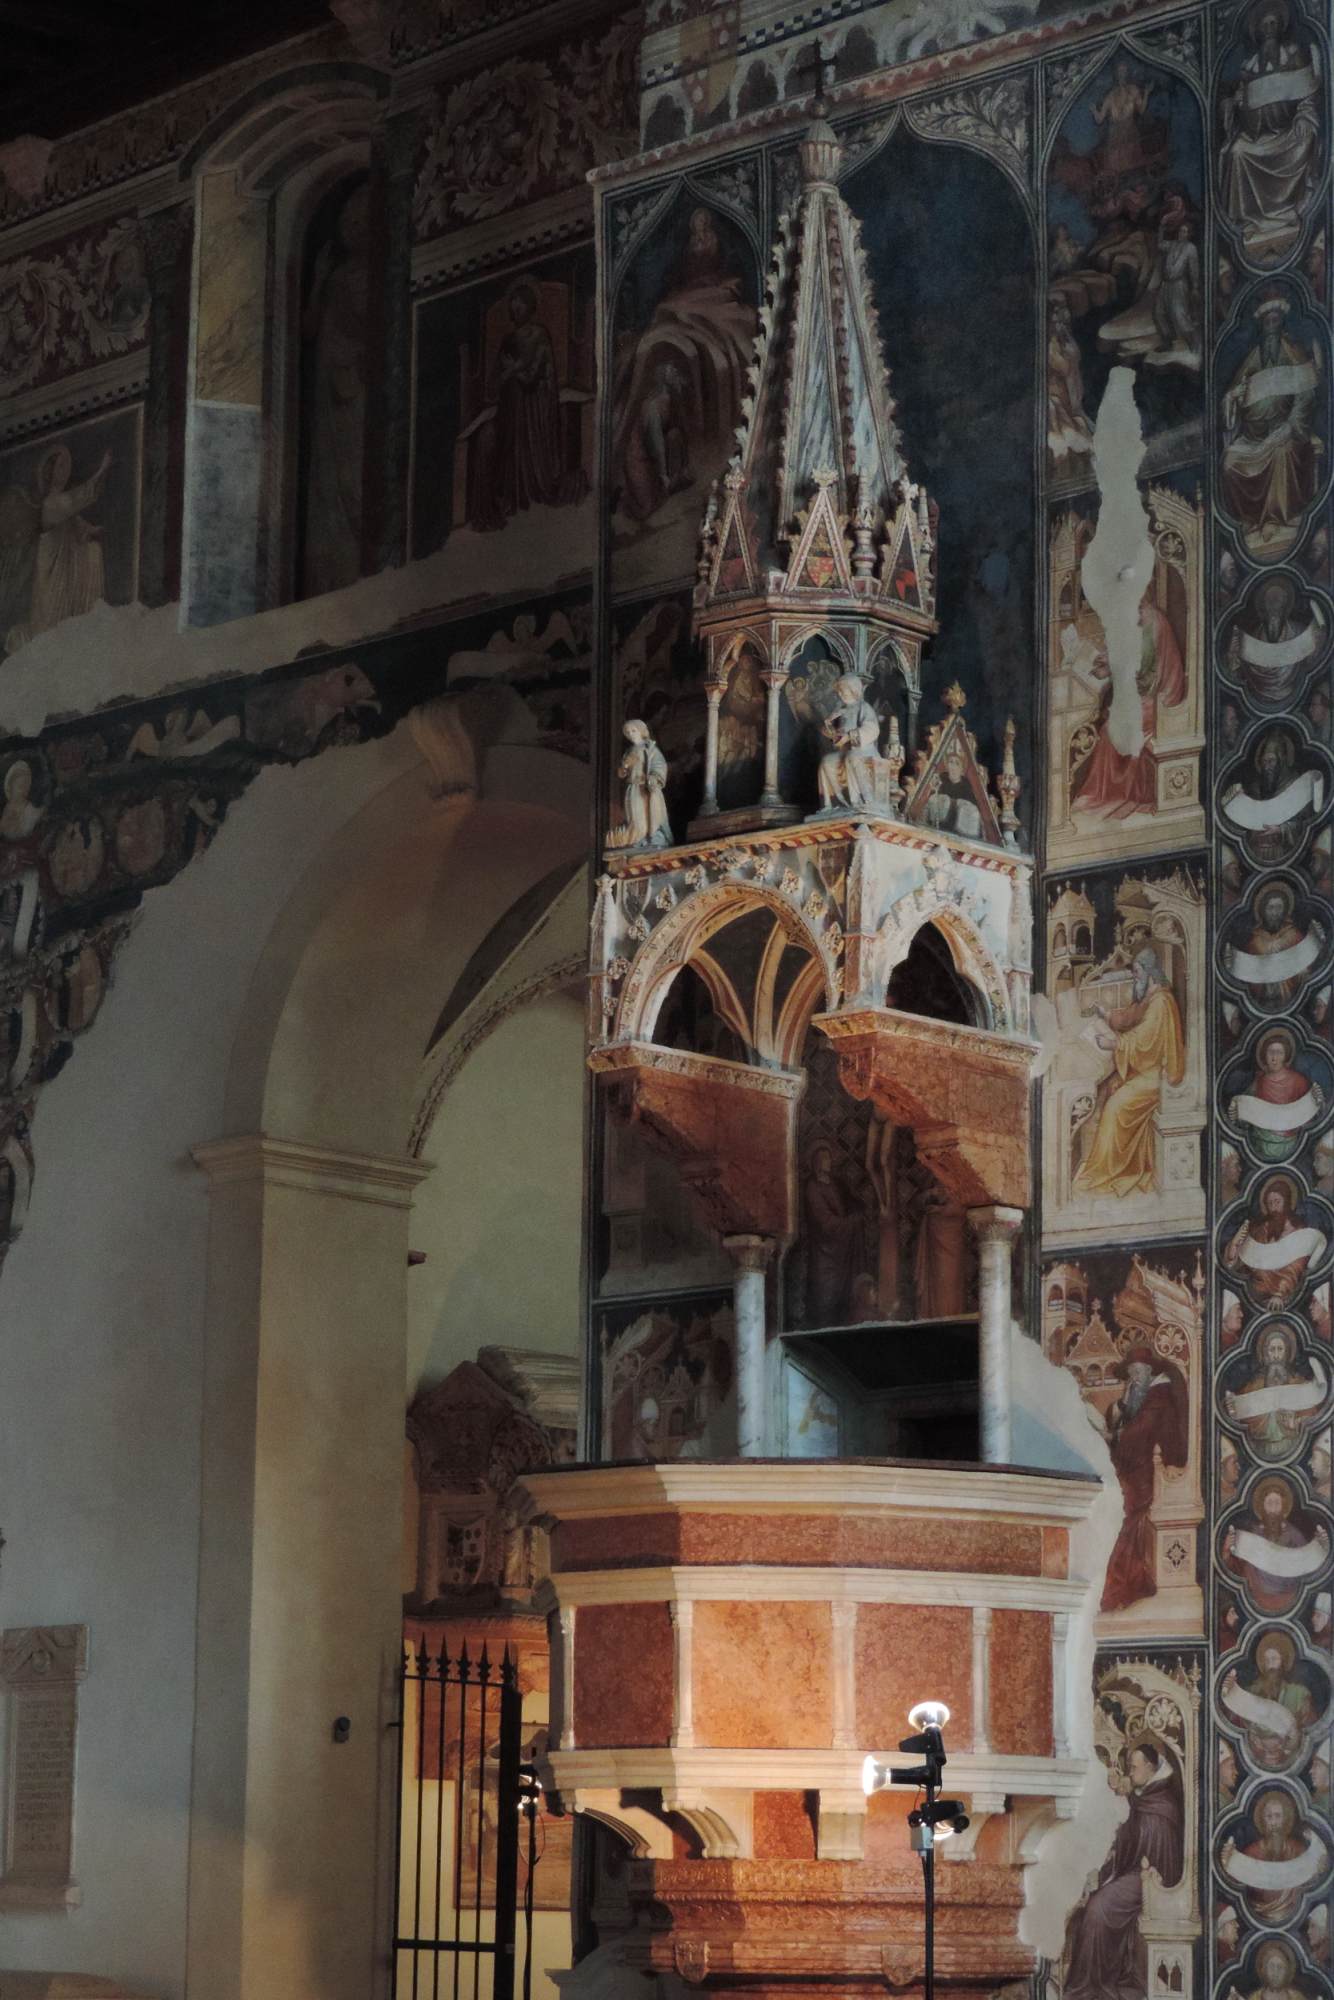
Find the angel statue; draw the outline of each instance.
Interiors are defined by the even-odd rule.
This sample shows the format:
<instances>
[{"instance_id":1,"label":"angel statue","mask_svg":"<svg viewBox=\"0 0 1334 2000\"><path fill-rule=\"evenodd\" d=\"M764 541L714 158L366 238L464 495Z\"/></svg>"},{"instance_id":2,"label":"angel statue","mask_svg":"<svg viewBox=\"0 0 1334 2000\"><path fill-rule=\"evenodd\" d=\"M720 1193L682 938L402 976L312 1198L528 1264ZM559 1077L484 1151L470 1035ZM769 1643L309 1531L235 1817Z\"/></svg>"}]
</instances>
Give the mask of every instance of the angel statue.
<instances>
[{"instance_id":1,"label":"angel statue","mask_svg":"<svg viewBox=\"0 0 1334 2000\"><path fill-rule=\"evenodd\" d=\"M668 770L667 761L651 736L646 722L634 719L625 722L622 732L629 746L618 765L618 775L624 784L619 816L608 837L608 847L634 849L670 846L671 838L664 793Z\"/></svg>"}]
</instances>

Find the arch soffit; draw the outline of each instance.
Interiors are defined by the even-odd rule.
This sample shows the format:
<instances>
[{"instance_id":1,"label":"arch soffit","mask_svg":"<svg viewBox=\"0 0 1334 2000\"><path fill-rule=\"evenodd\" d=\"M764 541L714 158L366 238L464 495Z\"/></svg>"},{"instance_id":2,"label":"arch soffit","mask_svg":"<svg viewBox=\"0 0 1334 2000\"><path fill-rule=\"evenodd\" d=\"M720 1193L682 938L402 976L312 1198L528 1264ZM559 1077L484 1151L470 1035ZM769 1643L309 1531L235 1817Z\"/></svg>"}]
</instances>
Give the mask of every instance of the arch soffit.
<instances>
[{"instance_id":1,"label":"arch soffit","mask_svg":"<svg viewBox=\"0 0 1334 2000\"><path fill-rule=\"evenodd\" d=\"M782 647L779 662L781 668L789 670L803 647L813 639L818 639L828 647L847 672L856 670L856 658L853 650L844 637L829 626L814 621L793 635Z\"/></svg>"},{"instance_id":2,"label":"arch soffit","mask_svg":"<svg viewBox=\"0 0 1334 2000\"><path fill-rule=\"evenodd\" d=\"M282 133L290 135L298 124L304 129L315 117L330 135L360 126L365 137L371 134L380 102L388 95L388 77L371 66L350 62L303 65L262 81L221 109L182 157L177 170L178 180L189 183L199 174L232 165L245 182L251 182L272 159Z\"/></svg>"},{"instance_id":3,"label":"arch soffit","mask_svg":"<svg viewBox=\"0 0 1334 2000\"><path fill-rule=\"evenodd\" d=\"M755 908L769 909L791 942L817 962L828 1006L836 1006L838 995L837 974L824 948L798 907L778 892L759 884L723 882L698 889L665 918L639 952L620 1003L615 1026L615 1039L650 1041L671 980L718 931Z\"/></svg>"}]
</instances>

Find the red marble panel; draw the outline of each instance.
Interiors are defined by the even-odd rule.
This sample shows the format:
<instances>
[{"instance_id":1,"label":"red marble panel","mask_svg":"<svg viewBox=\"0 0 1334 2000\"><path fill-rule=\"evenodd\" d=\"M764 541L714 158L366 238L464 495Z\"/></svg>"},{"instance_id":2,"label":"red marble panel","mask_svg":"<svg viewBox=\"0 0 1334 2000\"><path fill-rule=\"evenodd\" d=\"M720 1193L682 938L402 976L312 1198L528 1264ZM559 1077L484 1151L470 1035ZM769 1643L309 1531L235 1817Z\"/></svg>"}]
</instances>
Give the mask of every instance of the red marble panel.
<instances>
[{"instance_id":1,"label":"red marble panel","mask_svg":"<svg viewBox=\"0 0 1334 2000\"><path fill-rule=\"evenodd\" d=\"M669 1609L664 1602L579 1607L575 1615L573 1704L575 1742L580 1748L665 1746L669 1741L673 1707L673 1643Z\"/></svg>"},{"instance_id":2,"label":"red marble panel","mask_svg":"<svg viewBox=\"0 0 1334 2000\"><path fill-rule=\"evenodd\" d=\"M865 1865L870 1868L917 1863L910 1850L907 1817L913 1803L913 1795L905 1791L892 1790L873 1795L868 1802L863 1852Z\"/></svg>"},{"instance_id":3,"label":"red marble panel","mask_svg":"<svg viewBox=\"0 0 1334 2000\"><path fill-rule=\"evenodd\" d=\"M1066 1528L1045 1526L1042 1530L1042 1576L1064 1579L1069 1576L1069 1532Z\"/></svg>"},{"instance_id":4,"label":"red marble panel","mask_svg":"<svg viewBox=\"0 0 1334 2000\"><path fill-rule=\"evenodd\" d=\"M832 1738L831 1626L829 1604L780 1602L700 1602L695 1606L693 1650L693 1708L696 1744L717 1747L828 1747Z\"/></svg>"},{"instance_id":5,"label":"red marble panel","mask_svg":"<svg viewBox=\"0 0 1334 2000\"><path fill-rule=\"evenodd\" d=\"M855 1647L857 1741L878 1752L894 1748L909 1731L908 1710L918 1701L929 1697L944 1700L952 1712L946 1745L960 1750L972 1748L974 1727L971 1690L972 1616L970 1608L862 1603L858 1608Z\"/></svg>"},{"instance_id":6,"label":"red marble panel","mask_svg":"<svg viewBox=\"0 0 1334 2000\"><path fill-rule=\"evenodd\" d=\"M785 1792L760 1792L755 1795L753 1807L753 1835L754 1857L758 1860L777 1859L812 1860L816 1859L816 1814L818 1807L817 1795L798 1791Z\"/></svg>"},{"instance_id":7,"label":"red marble panel","mask_svg":"<svg viewBox=\"0 0 1334 2000\"><path fill-rule=\"evenodd\" d=\"M990 1645L990 1738L993 1750L1006 1754L1050 1756L1053 1750L1052 1721L1052 1673L1050 1616L1043 1611L997 1610L992 1613Z\"/></svg>"},{"instance_id":8,"label":"red marble panel","mask_svg":"<svg viewBox=\"0 0 1334 2000\"><path fill-rule=\"evenodd\" d=\"M919 1516L882 1513L841 1516L823 1515L665 1512L661 1514L582 1519L559 1525L553 1541L553 1566L557 1571L612 1567L647 1567L677 1563L841 1566L1036 1576L1045 1572L1042 1526L969 1517L924 1520Z\"/></svg>"}]
</instances>

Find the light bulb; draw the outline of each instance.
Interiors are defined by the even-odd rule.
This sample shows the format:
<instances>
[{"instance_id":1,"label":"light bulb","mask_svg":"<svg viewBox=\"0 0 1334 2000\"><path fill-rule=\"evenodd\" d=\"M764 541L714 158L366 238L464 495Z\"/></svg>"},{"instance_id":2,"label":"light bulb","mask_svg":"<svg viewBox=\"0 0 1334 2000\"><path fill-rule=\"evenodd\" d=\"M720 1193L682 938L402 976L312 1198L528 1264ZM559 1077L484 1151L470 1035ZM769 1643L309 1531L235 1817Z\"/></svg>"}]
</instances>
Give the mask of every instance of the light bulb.
<instances>
[{"instance_id":1,"label":"light bulb","mask_svg":"<svg viewBox=\"0 0 1334 2000\"><path fill-rule=\"evenodd\" d=\"M935 1700L924 1700L915 1704L908 1713L908 1719L913 1728L920 1730L930 1727L941 1729L950 1721L950 1710L945 1703Z\"/></svg>"},{"instance_id":2,"label":"light bulb","mask_svg":"<svg viewBox=\"0 0 1334 2000\"><path fill-rule=\"evenodd\" d=\"M862 1768L862 1787L865 1794L870 1796L887 1786L889 1779L888 1767L876 1759L873 1754L868 1754L864 1760Z\"/></svg>"}]
</instances>

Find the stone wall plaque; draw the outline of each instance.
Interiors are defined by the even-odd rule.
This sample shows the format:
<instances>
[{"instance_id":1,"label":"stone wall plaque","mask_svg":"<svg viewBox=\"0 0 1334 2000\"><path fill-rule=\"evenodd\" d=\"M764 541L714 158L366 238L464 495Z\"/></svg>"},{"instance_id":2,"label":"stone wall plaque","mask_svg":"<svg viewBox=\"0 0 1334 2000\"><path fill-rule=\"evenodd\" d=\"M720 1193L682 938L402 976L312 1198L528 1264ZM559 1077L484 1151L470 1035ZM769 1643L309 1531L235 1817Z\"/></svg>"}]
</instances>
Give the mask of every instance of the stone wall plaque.
<instances>
[{"instance_id":1,"label":"stone wall plaque","mask_svg":"<svg viewBox=\"0 0 1334 2000\"><path fill-rule=\"evenodd\" d=\"M82 1626L13 1628L4 1632L0 1644L0 1674L9 1698L9 1747L5 1834L4 1873L0 1881L0 1908L68 1908L77 1904L81 1895L73 1879L73 1838L78 1685L87 1670L87 1628Z\"/></svg>"}]
</instances>

